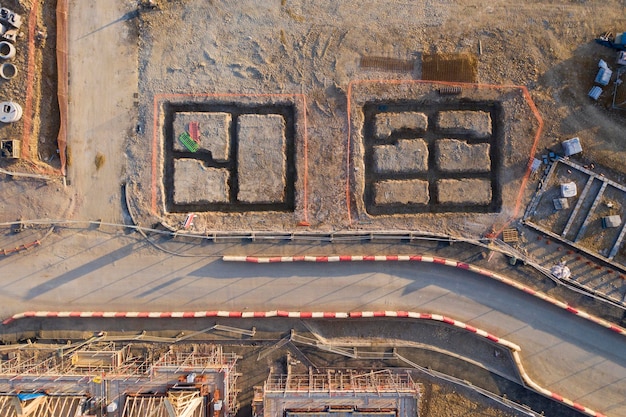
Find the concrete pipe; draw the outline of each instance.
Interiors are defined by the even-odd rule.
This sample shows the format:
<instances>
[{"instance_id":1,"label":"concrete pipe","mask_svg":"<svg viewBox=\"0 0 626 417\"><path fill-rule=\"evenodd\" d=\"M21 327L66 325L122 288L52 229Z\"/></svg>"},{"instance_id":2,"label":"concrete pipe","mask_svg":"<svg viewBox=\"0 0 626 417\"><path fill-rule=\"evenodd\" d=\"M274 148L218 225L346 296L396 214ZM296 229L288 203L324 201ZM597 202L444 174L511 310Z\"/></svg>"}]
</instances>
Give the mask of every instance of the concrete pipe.
<instances>
[{"instance_id":1,"label":"concrete pipe","mask_svg":"<svg viewBox=\"0 0 626 417\"><path fill-rule=\"evenodd\" d=\"M5 78L3 79L9 80L15 77L17 73L17 67L14 65L10 63L3 63L0 67L0 77Z\"/></svg>"},{"instance_id":2,"label":"concrete pipe","mask_svg":"<svg viewBox=\"0 0 626 417\"><path fill-rule=\"evenodd\" d=\"M11 43L6 41L1 41L0 44L0 58L4 59L8 59L12 58L15 54L16 50L15 46Z\"/></svg>"}]
</instances>

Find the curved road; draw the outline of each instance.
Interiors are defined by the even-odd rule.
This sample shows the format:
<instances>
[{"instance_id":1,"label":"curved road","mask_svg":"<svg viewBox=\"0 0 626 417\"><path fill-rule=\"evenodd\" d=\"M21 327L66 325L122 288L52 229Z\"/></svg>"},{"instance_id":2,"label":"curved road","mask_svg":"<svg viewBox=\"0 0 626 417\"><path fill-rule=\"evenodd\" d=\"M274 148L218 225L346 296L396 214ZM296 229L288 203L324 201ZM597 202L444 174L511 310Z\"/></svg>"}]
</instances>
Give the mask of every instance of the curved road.
<instances>
[{"instance_id":1,"label":"curved road","mask_svg":"<svg viewBox=\"0 0 626 417\"><path fill-rule=\"evenodd\" d=\"M420 263L256 264L225 263L214 257L174 257L155 250L145 242L122 236L66 231L45 241L46 251L38 249L37 256L15 256L0 258L0 304L2 317L26 310L131 310L135 311L204 310L285 310L318 311L404 310L444 314L486 330L520 345L522 360L529 375L542 386L610 416L626 416L626 338L618 335L519 291L470 272L437 265ZM243 245L234 245L225 252L239 252L254 249Z\"/></svg>"}]
</instances>

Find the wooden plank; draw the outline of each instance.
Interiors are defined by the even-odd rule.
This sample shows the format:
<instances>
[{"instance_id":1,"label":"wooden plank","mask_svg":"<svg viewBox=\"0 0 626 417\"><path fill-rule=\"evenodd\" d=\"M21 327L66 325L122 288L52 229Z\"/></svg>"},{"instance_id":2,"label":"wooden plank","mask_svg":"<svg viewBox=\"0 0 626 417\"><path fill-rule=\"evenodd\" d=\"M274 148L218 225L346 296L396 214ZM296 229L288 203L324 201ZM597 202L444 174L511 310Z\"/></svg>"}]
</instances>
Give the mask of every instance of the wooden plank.
<instances>
[{"instance_id":1,"label":"wooden plank","mask_svg":"<svg viewBox=\"0 0 626 417\"><path fill-rule=\"evenodd\" d=\"M510 228L508 229L504 229L503 232L503 241L506 243L515 243L519 241L519 237L518 230L514 228Z\"/></svg>"},{"instance_id":2,"label":"wooden plank","mask_svg":"<svg viewBox=\"0 0 626 417\"><path fill-rule=\"evenodd\" d=\"M189 130L189 135L191 136L192 140L196 142L199 146L200 145L200 141L199 136L200 136L199 131L199 123L196 121L191 121L188 128Z\"/></svg>"}]
</instances>

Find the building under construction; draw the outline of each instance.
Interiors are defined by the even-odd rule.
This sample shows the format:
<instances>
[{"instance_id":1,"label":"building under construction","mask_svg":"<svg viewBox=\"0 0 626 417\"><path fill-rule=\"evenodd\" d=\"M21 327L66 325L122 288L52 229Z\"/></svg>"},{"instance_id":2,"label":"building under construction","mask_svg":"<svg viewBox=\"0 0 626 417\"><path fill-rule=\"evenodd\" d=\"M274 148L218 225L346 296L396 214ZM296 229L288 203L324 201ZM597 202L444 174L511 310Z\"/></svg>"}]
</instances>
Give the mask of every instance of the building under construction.
<instances>
[{"instance_id":1,"label":"building under construction","mask_svg":"<svg viewBox=\"0 0 626 417\"><path fill-rule=\"evenodd\" d=\"M419 384L415 383L407 371L386 369L374 371L340 370L328 370L321 372L310 369L308 373L302 374L270 375L265 383L261 393L261 387L255 387L255 398L253 402L253 417L411 417L418 416Z\"/></svg>"},{"instance_id":2,"label":"building under construction","mask_svg":"<svg viewBox=\"0 0 626 417\"><path fill-rule=\"evenodd\" d=\"M208 344L199 345L123 344L95 342L87 342L74 345L39 346L32 344L11 347L1 352L0 361L0 417L76 417L80 416L133 417L233 417L238 410L236 380L238 375L235 368L238 357L234 354L224 353L221 346Z\"/></svg>"}]
</instances>

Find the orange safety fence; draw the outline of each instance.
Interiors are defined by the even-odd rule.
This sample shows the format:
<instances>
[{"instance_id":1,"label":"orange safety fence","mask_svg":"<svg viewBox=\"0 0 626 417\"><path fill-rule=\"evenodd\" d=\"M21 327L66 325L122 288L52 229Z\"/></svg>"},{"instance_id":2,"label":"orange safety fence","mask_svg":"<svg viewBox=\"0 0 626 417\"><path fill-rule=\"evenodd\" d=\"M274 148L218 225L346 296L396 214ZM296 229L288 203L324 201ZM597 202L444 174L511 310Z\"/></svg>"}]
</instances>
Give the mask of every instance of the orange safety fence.
<instances>
[{"instance_id":1,"label":"orange safety fence","mask_svg":"<svg viewBox=\"0 0 626 417\"><path fill-rule=\"evenodd\" d=\"M351 163L351 105L352 88L354 84L376 83L389 85L410 84L434 84L450 86L467 87L473 87L498 90L499 89L516 89L521 91L523 96L530 108L538 123L538 127L534 137L524 177L522 179L521 185L517 195L513 212L511 216L501 228L493 231L491 235L495 236L499 235L518 215L524 191L531 173L531 168L536 149L543 130L544 122L528 90L525 86L511 85L497 85L425 80L353 80L349 82L347 92L347 133L346 156L346 187L345 191L348 220L352 226L351 201L350 183Z\"/></svg>"},{"instance_id":2,"label":"orange safety fence","mask_svg":"<svg viewBox=\"0 0 626 417\"><path fill-rule=\"evenodd\" d=\"M68 0L58 0L56 9L57 41L56 54L57 58L58 88L57 92L59 107L60 119L60 123L57 141L61 166L61 174L66 175L66 154L67 132L68 102L68 47L67 24L67 4Z\"/></svg>"},{"instance_id":3,"label":"orange safety fence","mask_svg":"<svg viewBox=\"0 0 626 417\"><path fill-rule=\"evenodd\" d=\"M28 22L28 43L27 66L26 83L25 102L23 112L23 128L22 137L21 158L28 160L30 157L30 137L32 133L33 101L33 88L35 73L35 32L37 23L38 7L38 1L33 1L29 15Z\"/></svg>"}]
</instances>

